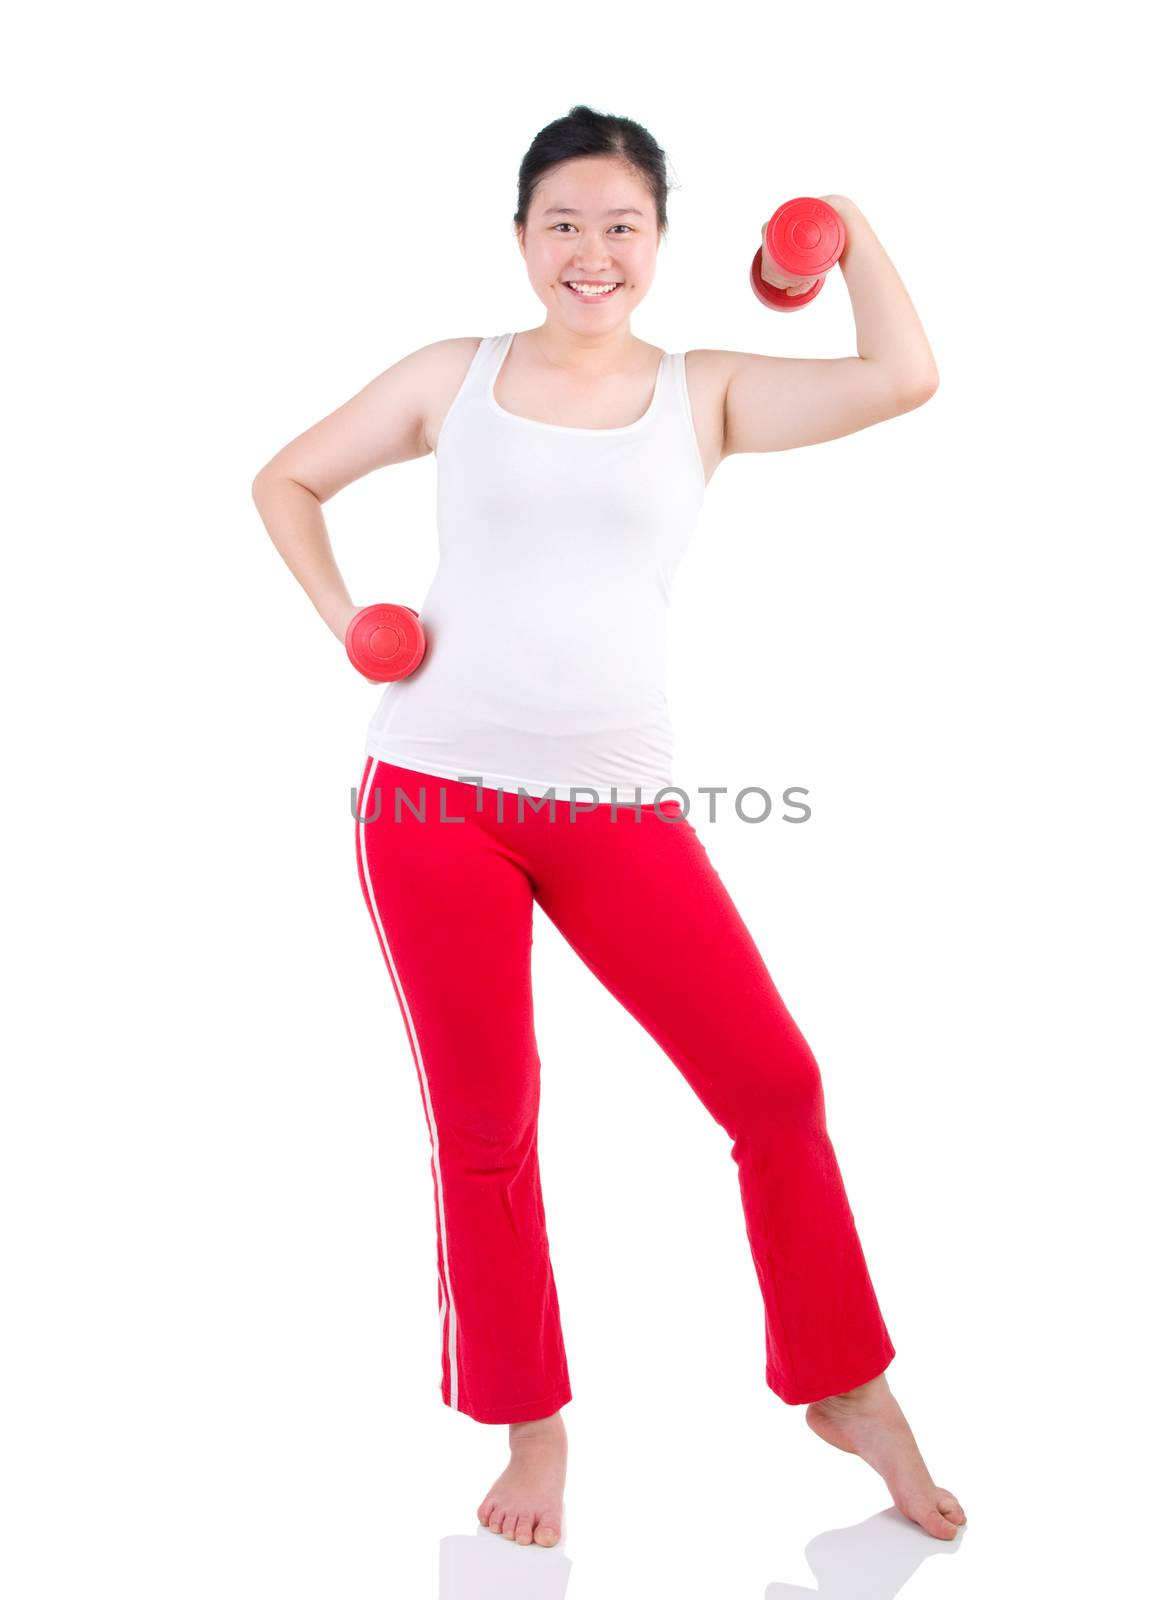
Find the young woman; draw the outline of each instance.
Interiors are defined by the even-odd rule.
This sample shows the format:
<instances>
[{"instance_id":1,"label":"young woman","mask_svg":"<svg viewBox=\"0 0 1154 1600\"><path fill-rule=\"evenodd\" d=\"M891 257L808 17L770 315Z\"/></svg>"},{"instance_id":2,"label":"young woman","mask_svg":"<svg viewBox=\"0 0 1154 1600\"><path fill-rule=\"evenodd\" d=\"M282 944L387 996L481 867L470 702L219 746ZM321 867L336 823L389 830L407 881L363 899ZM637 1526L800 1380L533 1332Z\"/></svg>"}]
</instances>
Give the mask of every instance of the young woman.
<instances>
[{"instance_id":1,"label":"young woman","mask_svg":"<svg viewBox=\"0 0 1154 1600\"><path fill-rule=\"evenodd\" d=\"M357 870L415 1059L433 1155L443 1400L481 1422L508 1424L511 1460L477 1507L482 1524L525 1545L560 1539L567 1441L560 1409L571 1397L537 1163L539 1076L529 972L534 904L662 1047L730 1137L765 1314L768 1386L832 1445L858 1453L882 1475L898 1508L936 1538L952 1539L965 1517L955 1496L934 1484L883 1372L895 1352L876 1300L826 1125L820 1071L686 813L670 798L672 739L664 688L664 625L670 586L712 473L728 454L793 448L846 435L921 405L937 387L934 360L904 287L861 213L841 196L826 196L848 227L841 264L852 299L860 355L836 360L795 360L717 350L665 353L633 336L629 320L650 287L667 221L664 152L638 123L579 106L538 133L521 165L515 234L545 321L526 332L442 340L409 354L279 453L258 475L253 494L275 544L339 642L355 609L333 559L320 506L369 470L437 452L440 567L420 610L429 650L415 673L387 685L369 729L357 803ZM792 293L810 287L764 263L764 276Z\"/></svg>"}]
</instances>

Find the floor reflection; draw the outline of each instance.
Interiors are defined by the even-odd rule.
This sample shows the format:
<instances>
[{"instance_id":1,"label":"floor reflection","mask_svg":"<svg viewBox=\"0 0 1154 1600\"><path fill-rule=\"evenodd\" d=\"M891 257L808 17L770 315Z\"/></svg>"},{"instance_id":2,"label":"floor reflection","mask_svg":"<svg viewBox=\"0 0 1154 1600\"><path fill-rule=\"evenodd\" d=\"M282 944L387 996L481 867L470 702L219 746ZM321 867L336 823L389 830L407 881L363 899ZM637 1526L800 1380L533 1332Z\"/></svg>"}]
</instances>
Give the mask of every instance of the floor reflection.
<instances>
[{"instance_id":1,"label":"floor reflection","mask_svg":"<svg viewBox=\"0 0 1154 1600\"><path fill-rule=\"evenodd\" d=\"M816 1588L771 1581L764 1591L764 1600L799 1600L820 1595L821 1600L894 1600L925 1560L957 1554L966 1532L964 1526L953 1541L936 1540L891 1505L858 1525L821 1532L804 1549ZM565 1553L567 1529L563 1520L561 1542L557 1547L520 1546L478 1524L474 1534L448 1535L440 1543L438 1600L563 1600L574 1562Z\"/></svg>"},{"instance_id":2,"label":"floor reflection","mask_svg":"<svg viewBox=\"0 0 1154 1600\"><path fill-rule=\"evenodd\" d=\"M945 1541L932 1537L892 1505L858 1525L830 1530L816 1535L805 1548L806 1559L817 1585L816 1589L771 1581L764 1592L766 1600L792 1600L819 1595L822 1600L892 1600L927 1558L957 1554L966 1532L964 1524L953 1540Z\"/></svg>"},{"instance_id":3,"label":"floor reflection","mask_svg":"<svg viewBox=\"0 0 1154 1600\"><path fill-rule=\"evenodd\" d=\"M564 1600L573 1562L564 1552L568 1529L563 1515L560 1542L552 1547L518 1545L478 1523L473 1535L449 1535L440 1541L438 1600Z\"/></svg>"}]
</instances>

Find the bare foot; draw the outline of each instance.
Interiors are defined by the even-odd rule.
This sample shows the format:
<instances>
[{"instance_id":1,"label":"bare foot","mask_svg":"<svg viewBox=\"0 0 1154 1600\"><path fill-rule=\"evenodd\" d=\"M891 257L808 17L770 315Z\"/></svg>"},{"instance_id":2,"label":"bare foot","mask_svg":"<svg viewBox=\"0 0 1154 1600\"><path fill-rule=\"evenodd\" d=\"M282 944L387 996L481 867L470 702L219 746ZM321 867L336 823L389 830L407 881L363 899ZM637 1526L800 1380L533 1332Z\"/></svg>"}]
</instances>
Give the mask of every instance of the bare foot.
<instances>
[{"instance_id":1,"label":"bare foot","mask_svg":"<svg viewBox=\"0 0 1154 1600\"><path fill-rule=\"evenodd\" d=\"M852 1390L809 1404L806 1414L807 1423L823 1439L841 1449L860 1455L882 1476L897 1508L934 1537L951 1541L967 1519L955 1495L934 1484L907 1422L883 1374Z\"/></svg>"},{"instance_id":2,"label":"bare foot","mask_svg":"<svg viewBox=\"0 0 1154 1600\"><path fill-rule=\"evenodd\" d=\"M493 1485L477 1510L478 1521L493 1531L520 1544L557 1545L561 1535L562 1501L567 1465L567 1434L559 1411L547 1418L509 1425L510 1463Z\"/></svg>"}]
</instances>

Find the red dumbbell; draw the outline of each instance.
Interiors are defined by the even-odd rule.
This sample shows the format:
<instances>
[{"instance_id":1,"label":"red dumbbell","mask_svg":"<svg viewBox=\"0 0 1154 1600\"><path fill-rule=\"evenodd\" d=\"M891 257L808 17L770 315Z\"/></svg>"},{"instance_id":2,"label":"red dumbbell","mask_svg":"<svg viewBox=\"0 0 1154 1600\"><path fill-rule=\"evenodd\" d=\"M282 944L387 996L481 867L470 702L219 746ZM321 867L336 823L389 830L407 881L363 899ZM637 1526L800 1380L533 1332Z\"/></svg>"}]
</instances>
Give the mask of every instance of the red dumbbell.
<instances>
[{"instance_id":1,"label":"red dumbbell","mask_svg":"<svg viewBox=\"0 0 1154 1600\"><path fill-rule=\"evenodd\" d=\"M427 640L416 611L408 606L381 603L360 608L349 621L345 637L346 651L353 665L366 677L375 682L389 682L406 677L418 667L425 654Z\"/></svg>"},{"instance_id":2,"label":"red dumbbell","mask_svg":"<svg viewBox=\"0 0 1154 1600\"><path fill-rule=\"evenodd\" d=\"M751 286L761 302L774 310L793 311L810 302L820 291L826 274L836 263L844 250L846 236L843 220L837 211L819 199L800 197L784 203L775 212L763 230L763 239L753 260L751 271ZM760 271L763 248L786 276L802 278L816 277L817 281L804 293L790 294L763 279Z\"/></svg>"}]
</instances>

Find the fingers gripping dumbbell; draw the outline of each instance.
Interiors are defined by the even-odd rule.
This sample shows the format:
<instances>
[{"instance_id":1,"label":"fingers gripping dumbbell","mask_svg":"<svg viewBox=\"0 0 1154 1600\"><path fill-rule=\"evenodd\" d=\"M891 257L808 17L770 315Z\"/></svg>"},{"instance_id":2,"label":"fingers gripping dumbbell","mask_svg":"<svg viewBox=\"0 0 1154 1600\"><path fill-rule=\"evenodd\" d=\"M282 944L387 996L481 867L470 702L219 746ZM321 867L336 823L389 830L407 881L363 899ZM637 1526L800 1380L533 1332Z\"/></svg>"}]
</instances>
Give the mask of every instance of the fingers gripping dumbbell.
<instances>
[{"instance_id":1,"label":"fingers gripping dumbbell","mask_svg":"<svg viewBox=\"0 0 1154 1600\"><path fill-rule=\"evenodd\" d=\"M820 291L827 273L836 263L844 250L846 235L842 217L830 206L817 198L799 197L786 202L778 208L763 229L762 241L751 265L751 284L760 301L774 310L792 311L810 302ZM763 276L763 264L794 280L817 279L804 293L790 294Z\"/></svg>"}]
</instances>

